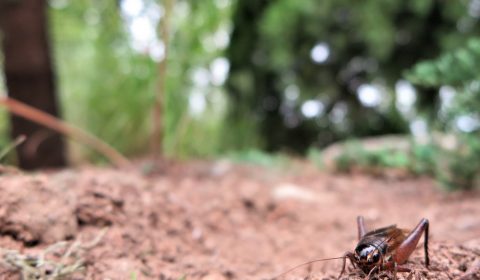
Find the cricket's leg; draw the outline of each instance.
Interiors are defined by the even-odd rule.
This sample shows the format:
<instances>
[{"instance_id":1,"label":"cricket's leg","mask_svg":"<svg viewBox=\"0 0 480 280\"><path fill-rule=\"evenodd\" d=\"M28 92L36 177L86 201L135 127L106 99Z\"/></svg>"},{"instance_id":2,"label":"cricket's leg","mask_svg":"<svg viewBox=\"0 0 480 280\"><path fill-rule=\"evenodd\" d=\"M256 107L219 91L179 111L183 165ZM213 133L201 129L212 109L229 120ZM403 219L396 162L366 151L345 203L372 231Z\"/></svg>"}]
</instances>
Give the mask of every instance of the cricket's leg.
<instances>
[{"instance_id":1,"label":"cricket's leg","mask_svg":"<svg viewBox=\"0 0 480 280\"><path fill-rule=\"evenodd\" d=\"M408 268L400 265L399 265L392 260L384 265L382 268L382 270L387 270L392 272L393 276L393 280L397 280L397 272L409 272L412 270Z\"/></svg>"},{"instance_id":2,"label":"cricket's leg","mask_svg":"<svg viewBox=\"0 0 480 280\"><path fill-rule=\"evenodd\" d=\"M406 267L400 266L395 263L394 265L394 269L393 274L394 278L392 279L397 280L397 272L411 272L411 269L410 269Z\"/></svg>"},{"instance_id":3,"label":"cricket's leg","mask_svg":"<svg viewBox=\"0 0 480 280\"><path fill-rule=\"evenodd\" d=\"M380 267L376 266L375 267L371 269L369 273L366 275L365 280L371 279L370 278L371 276L374 272L379 270L379 268Z\"/></svg>"},{"instance_id":4,"label":"cricket's leg","mask_svg":"<svg viewBox=\"0 0 480 280\"><path fill-rule=\"evenodd\" d=\"M357 219L358 237L359 240L361 240L366 233L366 229L363 216L358 216Z\"/></svg>"},{"instance_id":5,"label":"cricket's leg","mask_svg":"<svg viewBox=\"0 0 480 280\"><path fill-rule=\"evenodd\" d=\"M429 223L428 219L422 219L419 223L399 246L396 251L394 258L394 262L398 264L404 264L415 249L423 233L424 235L424 242L425 260L425 264L427 268L429 266L428 245Z\"/></svg>"},{"instance_id":6,"label":"cricket's leg","mask_svg":"<svg viewBox=\"0 0 480 280\"><path fill-rule=\"evenodd\" d=\"M354 258L354 254L350 252L346 252L343 256L343 263L341 272L337 279L339 280L344 273L345 272L347 257L355 268Z\"/></svg>"}]
</instances>

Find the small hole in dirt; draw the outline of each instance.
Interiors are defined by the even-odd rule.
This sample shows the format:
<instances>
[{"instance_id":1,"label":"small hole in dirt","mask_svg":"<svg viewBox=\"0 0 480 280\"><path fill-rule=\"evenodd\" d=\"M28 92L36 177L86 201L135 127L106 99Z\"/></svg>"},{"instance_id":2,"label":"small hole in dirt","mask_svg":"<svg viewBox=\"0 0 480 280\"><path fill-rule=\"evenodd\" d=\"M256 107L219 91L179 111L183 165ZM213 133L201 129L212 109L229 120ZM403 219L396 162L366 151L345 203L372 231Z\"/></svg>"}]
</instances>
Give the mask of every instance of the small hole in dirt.
<instances>
[{"instance_id":1,"label":"small hole in dirt","mask_svg":"<svg viewBox=\"0 0 480 280\"><path fill-rule=\"evenodd\" d=\"M120 200L112 200L113 204L116 208L123 208L124 205L124 201Z\"/></svg>"},{"instance_id":2,"label":"small hole in dirt","mask_svg":"<svg viewBox=\"0 0 480 280\"><path fill-rule=\"evenodd\" d=\"M77 222L78 226L80 226L81 227L86 225L86 224L83 219L80 219L77 215Z\"/></svg>"},{"instance_id":3,"label":"small hole in dirt","mask_svg":"<svg viewBox=\"0 0 480 280\"><path fill-rule=\"evenodd\" d=\"M228 279L233 279L235 275L233 271L228 270L224 272L223 275Z\"/></svg>"},{"instance_id":4,"label":"small hole in dirt","mask_svg":"<svg viewBox=\"0 0 480 280\"><path fill-rule=\"evenodd\" d=\"M173 256L165 255L167 256L163 256L162 259L162 260L170 263L174 263L176 262L176 258Z\"/></svg>"},{"instance_id":5,"label":"small hole in dirt","mask_svg":"<svg viewBox=\"0 0 480 280\"><path fill-rule=\"evenodd\" d=\"M273 212L277 207L277 205L273 202L271 202L267 204L267 208L266 208L268 212Z\"/></svg>"},{"instance_id":6,"label":"small hole in dirt","mask_svg":"<svg viewBox=\"0 0 480 280\"><path fill-rule=\"evenodd\" d=\"M252 200L248 199L243 199L243 201L242 201L245 208L249 209L250 210L256 209L255 208L255 204Z\"/></svg>"},{"instance_id":7,"label":"small hole in dirt","mask_svg":"<svg viewBox=\"0 0 480 280\"><path fill-rule=\"evenodd\" d=\"M185 219L184 222L184 227L187 229L192 229L193 227L192 223L189 219Z\"/></svg>"},{"instance_id":8,"label":"small hole in dirt","mask_svg":"<svg viewBox=\"0 0 480 280\"><path fill-rule=\"evenodd\" d=\"M467 267L465 264L460 264L458 268L460 271L465 272L466 272L468 268Z\"/></svg>"},{"instance_id":9,"label":"small hole in dirt","mask_svg":"<svg viewBox=\"0 0 480 280\"><path fill-rule=\"evenodd\" d=\"M87 214L77 211L76 213L76 217L77 223L79 227L82 227L90 225L103 227L106 226L110 226L114 223L112 221L105 217L98 216L100 217L93 216L87 213Z\"/></svg>"},{"instance_id":10,"label":"small hole in dirt","mask_svg":"<svg viewBox=\"0 0 480 280\"><path fill-rule=\"evenodd\" d=\"M48 276L53 274L54 269L52 268L46 268L45 271L45 275L49 275Z\"/></svg>"},{"instance_id":11,"label":"small hole in dirt","mask_svg":"<svg viewBox=\"0 0 480 280\"><path fill-rule=\"evenodd\" d=\"M29 240L27 241L23 239L19 233L19 232L11 230L6 230L8 231L0 232L0 235L10 236L11 238L15 240L23 243L25 247L33 247L39 244L41 240L37 239Z\"/></svg>"},{"instance_id":12,"label":"small hole in dirt","mask_svg":"<svg viewBox=\"0 0 480 280\"><path fill-rule=\"evenodd\" d=\"M159 218L157 214L152 212L152 213L149 214L148 219L150 224L153 228L157 228L159 222Z\"/></svg>"},{"instance_id":13,"label":"small hole in dirt","mask_svg":"<svg viewBox=\"0 0 480 280\"><path fill-rule=\"evenodd\" d=\"M40 241L38 240L28 240L30 241L25 241L24 243L25 247L34 247L40 244Z\"/></svg>"}]
</instances>

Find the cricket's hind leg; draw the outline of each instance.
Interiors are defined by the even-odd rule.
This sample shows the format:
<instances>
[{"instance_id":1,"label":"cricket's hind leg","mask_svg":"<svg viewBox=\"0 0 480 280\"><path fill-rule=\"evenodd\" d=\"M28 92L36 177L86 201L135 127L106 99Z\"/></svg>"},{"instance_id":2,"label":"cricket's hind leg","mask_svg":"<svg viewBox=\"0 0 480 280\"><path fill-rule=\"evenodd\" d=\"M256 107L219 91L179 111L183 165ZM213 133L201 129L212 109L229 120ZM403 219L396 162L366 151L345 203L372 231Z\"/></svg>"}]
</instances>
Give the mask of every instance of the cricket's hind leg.
<instances>
[{"instance_id":1,"label":"cricket's hind leg","mask_svg":"<svg viewBox=\"0 0 480 280\"><path fill-rule=\"evenodd\" d=\"M401 265L405 263L415 249L423 233L424 235L424 245L425 261L425 265L428 269L429 264L428 245L429 226L429 222L427 219L423 218L419 223L408 235L405 239L399 246L396 250L394 257L394 262Z\"/></svg>"}]
</instances>

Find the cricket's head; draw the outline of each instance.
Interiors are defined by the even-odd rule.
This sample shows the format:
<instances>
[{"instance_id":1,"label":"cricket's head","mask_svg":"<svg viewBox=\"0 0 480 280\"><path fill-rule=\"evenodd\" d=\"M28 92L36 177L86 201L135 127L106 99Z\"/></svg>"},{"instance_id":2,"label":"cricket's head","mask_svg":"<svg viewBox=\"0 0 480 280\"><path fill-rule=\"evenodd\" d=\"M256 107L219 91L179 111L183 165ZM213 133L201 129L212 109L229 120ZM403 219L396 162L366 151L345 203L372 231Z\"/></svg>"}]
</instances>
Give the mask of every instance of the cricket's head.
<instances>
[{"instance_id":1,"label":"cricket's head","mask_svg":"<svg viewBox=\"0 0 480 280\"><path fill-rule=\"evenodd\" d=\"M368 270L378 265L381 261L382 254L380 250L375 245L369 244L361 244L355 248L354 256L357 263L362 269L363 270Z\"/></svg>"}]
</instances>

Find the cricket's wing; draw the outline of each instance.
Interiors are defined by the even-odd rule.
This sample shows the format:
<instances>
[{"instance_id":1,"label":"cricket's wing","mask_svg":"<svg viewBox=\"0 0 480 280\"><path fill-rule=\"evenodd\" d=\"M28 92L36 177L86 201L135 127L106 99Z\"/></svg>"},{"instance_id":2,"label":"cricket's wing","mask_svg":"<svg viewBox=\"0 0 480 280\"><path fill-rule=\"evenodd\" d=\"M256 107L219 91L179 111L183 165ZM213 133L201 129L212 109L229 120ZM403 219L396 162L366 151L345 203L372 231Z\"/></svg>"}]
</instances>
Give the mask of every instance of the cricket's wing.
<instances>
[{"instance_id":1,"label":"cricket's wing","mask_svg":"<svg viewBox=\"0 0 480 280\"><path fill-rule=\"evenodd\" d=\"M401 243L405 240L406 234L407 231L396 227L396 225L393 225L377 229L376 229L367 233L358 244L375 244L377 247L382 248L383 253L390 253L396 250Z\"/></svg>"}]
</instances>

